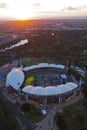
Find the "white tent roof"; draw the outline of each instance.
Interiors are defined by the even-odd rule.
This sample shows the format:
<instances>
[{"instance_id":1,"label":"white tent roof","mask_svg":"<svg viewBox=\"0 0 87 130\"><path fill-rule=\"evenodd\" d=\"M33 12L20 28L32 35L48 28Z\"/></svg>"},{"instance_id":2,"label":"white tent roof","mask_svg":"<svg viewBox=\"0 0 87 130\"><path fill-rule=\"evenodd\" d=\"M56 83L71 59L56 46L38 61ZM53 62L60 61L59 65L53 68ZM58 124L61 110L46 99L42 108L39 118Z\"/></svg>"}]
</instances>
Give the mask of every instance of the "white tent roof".
<instances>
[{"instance_id":1,"label":"white tent roof","mask_svg":"<svg viewBox=\"0 0 87 130\"><path fill-rule=\"evenodd\" d=\"M49 64L49 67L55 67L56 69L56 64Z\"/></svg>"},{"instance_id":2,"label":"white tent roof","mask_svg":"<svg viewBox=\"0 0 87 130\"><path fill-rule=\"evenodd\" d=\"M72 82L69 82L65 84L70 87L72 89L78 88L77 87L78 85Z\"/></svg>"},{"instance_id":3,"label":"white tent roof","mask_svg":"<svg viewBox=\"0 0 87 130\"><path fill-rule=\"evenodd\" d=\"M30 67L26 67L22 69L25 71L29 71L30 69Z\"/></svg>"},{"instance_id":4,"label":"white tent roof","mask_svg":"<svg viewBox=\"0 0 87 130\"><path fill-rule=\"evenodd\" d=\"M47 66L48 66L48 63L39 63L39 66L44 66L42 67Z\"/></svg>"},{"instance_id":5,"label":"white tent roof","mask_svg":"<svg viewBox=\"0 0 87 130\"><path fill-rule=\"evenodd\" d=\"M45 93L44 91L45 95L57 95L58 94L57 89L57 87L53 86L49 86L43 89L45 89Z\"/></svg>"},{"instance_id":6,"label":"white tent roof","mask_svg":"<svg viewBox=\"0 0 87 130\"><path fill-rule=\"evenodd\" d=\"M34 89L32 89L31 94L40 95L44 95L44 88L40 87L34 87Z\"/></svg>"},{"instance_id":7,"label":"white tent roof","mask_svg":"<svg viewBox=\"0 0 87 130\"><path fill-rule=\"evenodd\" d=\"M21 86L24 80L24 76L25 77L23 72L20 70L22 69L16 68L14 69L10 72L8 74L6 80L6 86L10 86L9 85L13 87L14 89L18 90Z\"/></svg>"},{"instance_id":8,"label":"white tent roof","mask_svg":"<svg viewBox=\"0 0 87 130\"><path fill-rule=\"evenodd\" d=\"M42 63L41 63L37 65L33 65L28 67L23 68L24 71L26 71L34 69L47 67L52 67L56 68L63 69L66 67L63 65L57 64L59 65L54 64Z\"/></svg>"},{"instance_id":9,"label":"white tent roof","mask_svg":"<svg viewBox=\"0 0 87 130\"><path fill-rule=\"evenodd\" d=\"M70 89L67 85L58 85L57 88L59 92L59 94L65 93L71 91L71 87Z\"/></svg>"},{"instance_id":10,"label":"white tent roof","mask_svg":"<svg viewBox=\"0 0 87 130\"><path fill-rule=\"evenodd\" d=\"M35 69L38 68L38 65L34 65L30 66L31 69Z\"/></svg>"},{"instance_id":11,"label":"white tent roof","mask_svg":"<svg viewBox=\"0 0 87 130\"><path fill-rule=\"evenodd\" d=\"M25 87L21 90L24 92L28 94L40 95L44 96L43 95L45 96L48 95L46 96L51 95L56 95L57 93L57 87L51 86L49 86L45 88L39 86L37 87L33 87L29 86L31 87Z\"/></svg>"},{"instance_id":12,"label":"white tent roof","mask_svg":"<svg viewBox=\"0 0 87 130\"><path fill-rule=\"evenodd\" d=\"M27 67L23 68L24 71L27 71L32 70L38 68L38 65L34 65Z\"/></svg>"},{"instance_id":13,"label":"white tent roof","mask_svg":"<svg viewBox=\"0 0 87 130\"><path fill-rule=\"evenodd\" d=\"M48 86L44 88L39 86L38 87L28 86L25 87L21 90L24 92L28 94L39 95L46 96L57 95L65 93L70 91L76 88L78 85L74 84L76 83L69 82L68 83L56 86Z\"/></svg>"},{"instance_id":14,"label":"white tent roof","mask_svg":"<svg viewBox=\"0 0 87 130\"><path fill-rule=\"evenodd\" d=\"M59 64L55 66L60 69L64 69L66 67L63 65Z\"/></svg>"},{"instance_id":15,"label":"white tent roof","mask_svg":"<svg viewBox=\"0 0 87 130\"><path fill-rule=\"evenodd\" d=\"M33 88L35 87L30 85L25 87L21 90L24 92L28 94L31 93L32 89L35 89Z\"/></svg>"}]
</instances>

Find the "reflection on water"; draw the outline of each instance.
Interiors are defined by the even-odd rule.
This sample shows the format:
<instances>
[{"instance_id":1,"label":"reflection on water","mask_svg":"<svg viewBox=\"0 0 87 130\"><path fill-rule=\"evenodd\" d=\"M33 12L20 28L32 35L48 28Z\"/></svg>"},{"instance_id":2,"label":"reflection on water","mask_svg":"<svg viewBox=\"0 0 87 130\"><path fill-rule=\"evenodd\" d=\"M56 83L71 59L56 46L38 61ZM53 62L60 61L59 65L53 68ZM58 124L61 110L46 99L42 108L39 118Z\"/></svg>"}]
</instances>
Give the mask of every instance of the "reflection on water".
<instances>
[{"instance_id":1,"label":"reflection on water","mask_svg":"<svg viewBox=\"0 0 87 130\"><path fill-rule=\"evenodd\" d=\"M23 39L25 40L22 40L19 42L15 44L10 46L11 47L6 47L5 49L1 49L0 52L5 52L6 50L10 50L11 49L25 44L28 43L28 39Z\"/></svg>"}]
</instances>

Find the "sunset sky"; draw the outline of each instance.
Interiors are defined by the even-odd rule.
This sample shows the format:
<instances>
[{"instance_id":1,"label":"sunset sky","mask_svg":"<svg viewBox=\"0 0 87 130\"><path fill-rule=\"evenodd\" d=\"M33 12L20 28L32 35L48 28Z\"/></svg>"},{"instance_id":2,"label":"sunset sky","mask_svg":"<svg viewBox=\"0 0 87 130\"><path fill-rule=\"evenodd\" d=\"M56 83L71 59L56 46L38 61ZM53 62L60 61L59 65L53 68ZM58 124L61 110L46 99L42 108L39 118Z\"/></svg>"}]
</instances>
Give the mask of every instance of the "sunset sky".
<instances>
[{"instance_id":1,"label":"sunset sky","mask_svg":"<svg viewBox=\"0 0 87 130\"><path fill-rule=\"evenodd\" d=\"M4 20L12 19L16 19L23 20L28 19L45 18L63 18L61 17L65 18L69 17L70 18L74 17L75 19L75 17L79 18L77 17L83 18L87 18L87 0L0 0L0 19L6 19Z\"/></svg>"}]
</instances>

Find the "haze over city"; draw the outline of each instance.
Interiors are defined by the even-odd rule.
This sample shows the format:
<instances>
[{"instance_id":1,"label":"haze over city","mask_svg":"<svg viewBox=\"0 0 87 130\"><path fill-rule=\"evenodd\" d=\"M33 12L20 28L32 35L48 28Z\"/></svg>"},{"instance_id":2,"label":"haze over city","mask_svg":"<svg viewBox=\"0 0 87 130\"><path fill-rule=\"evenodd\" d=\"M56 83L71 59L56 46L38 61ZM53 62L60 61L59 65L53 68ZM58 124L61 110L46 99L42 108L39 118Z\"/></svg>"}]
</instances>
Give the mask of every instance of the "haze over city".
<instances>
[{"instance_id":1,"label":"haze over city","mask_svg":"<svg viewBox=\"0 0 87 130\"><path fill-rule=\"evenodd\" d=\"M0 20L16 20L14 19L19 20L35 19L52 18L87 18L87 0L80 0L82 1L78 0L0 0Z\"/></svg>"}]
</instances>

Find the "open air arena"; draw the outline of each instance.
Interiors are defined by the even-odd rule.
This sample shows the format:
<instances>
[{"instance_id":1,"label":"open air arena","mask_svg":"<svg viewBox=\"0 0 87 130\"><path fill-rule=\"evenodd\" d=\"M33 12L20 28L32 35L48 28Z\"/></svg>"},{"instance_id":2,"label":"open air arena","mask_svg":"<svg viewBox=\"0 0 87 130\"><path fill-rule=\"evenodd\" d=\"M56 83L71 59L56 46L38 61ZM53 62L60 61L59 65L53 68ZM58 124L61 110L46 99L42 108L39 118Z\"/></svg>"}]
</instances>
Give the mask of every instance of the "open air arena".
<instances>
[{"instance_id":1,"label":"open air arena","mask_svg":"<svg viewBox=\"0 0 87 130\"><path fill-rule=\"evenodd\" d=\"M82 79L79 81L76 80L73 76L68 74L68 67L60 64L54 64L42 63L38 63L40 64L30 66L28 67L19 67L11 69L11 71L7 74L5 82L4 88L2 88L3 94L3 96L16 105L17 104L19 104L20 108L23 104L29 103L27 104L34 104L38 110L38 107L44 115L45 113L46 115L45 119L44 119L39 122L35 124L30 120L25 120L24 113L23 115L21 111L18 107L16 114L24 118L24 122L26 122L29 129L34 130L58 130L57 126L55 124L55 119L54 119L57 113L63 113L63 108L78 101L83 98L83 95L81 91L82 87ZM28 79L32 81L27 84L27 81Z\"/></svg>"},{"instance_id":2,"label":"open air arena","mask_svg":"<svg viewBox=\"0 0 87 130\"><path fill-rule=\"evenodd\" d=\"M38 104L49 105L56 104L60 104L67 101L72 99L73 97L77 95L78 96L80 92L81 88L81 84L74 79L74 77L70 76L67 72L67 68L63 65L50 64L46 63L39 63L41 64L30 66L31 67L26 67L21 69L17 68L12 70L7 76L6 81L6 85L5 89L10 96L11 97L14 99L17 99L15 100L16 102L21 101L26 101L30 100L35 102ZM33 77L33 84L26 85L26 79L30 78Z\"/></svg>"}]
</instances>

